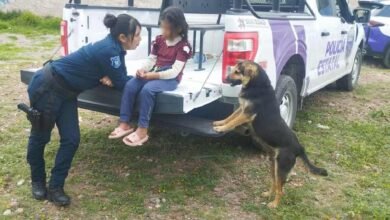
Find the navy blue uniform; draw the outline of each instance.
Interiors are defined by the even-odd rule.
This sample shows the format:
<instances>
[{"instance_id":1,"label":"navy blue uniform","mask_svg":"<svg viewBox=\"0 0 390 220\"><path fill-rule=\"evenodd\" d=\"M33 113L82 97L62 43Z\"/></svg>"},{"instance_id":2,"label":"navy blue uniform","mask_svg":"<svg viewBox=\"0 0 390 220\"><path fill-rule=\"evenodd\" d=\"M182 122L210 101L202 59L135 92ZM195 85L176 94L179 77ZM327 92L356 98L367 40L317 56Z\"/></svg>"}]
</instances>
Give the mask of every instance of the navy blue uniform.
<instances>
[{"instance_id":1,"label":"navy blue uniform","mask_svg":"<svg viewBox=\"0 0 390 220\"><path fill-rule=\"evenodd\" d=\"M126 54L119 42L108 35L106 38L98 42L82 47L78 51L52 63L55 72L62 76L70 86L77 90L82 91L95 87L100 84L99 80L105 76L108 76L112 81L115 88L122 90L125 84L130 78L127 74L124 58Z\"/></svg>"},{"instance_id":2,"label":"navy blue uniform","mask_svg":"<svg viewBox=\"0 0 390 220\"><path fill-rule=\"evenodd\" d=\"M27 159L31 168L31 178L33 182L46 182L46 177L44 155L44 149L46 144L50 141L51 131L55 123L59 131L60 137L60 146L55 159L55 164L51 172L51 176L49 184L49 188L54 188L63 187L74 156L80 141L80 136L76 96L70 97L63 94L50 87L54 82L47 80L44 70L39 70L34 75L28 87L28 93L32 107L43 113L45 117L52 121L52 125L48 130L32 129L28 145ZM99 85L99 81L102 77L107 76L111 79L115 88L121 90L130 78L127 75L124 59L126 52L119 43L109 35L106 38L98 42L82 47L77 51L69 55L51 63L49 70L56 79L60 78L63 83L73 91L77 91L76 94Z\"/></svg>"}]
</instances>

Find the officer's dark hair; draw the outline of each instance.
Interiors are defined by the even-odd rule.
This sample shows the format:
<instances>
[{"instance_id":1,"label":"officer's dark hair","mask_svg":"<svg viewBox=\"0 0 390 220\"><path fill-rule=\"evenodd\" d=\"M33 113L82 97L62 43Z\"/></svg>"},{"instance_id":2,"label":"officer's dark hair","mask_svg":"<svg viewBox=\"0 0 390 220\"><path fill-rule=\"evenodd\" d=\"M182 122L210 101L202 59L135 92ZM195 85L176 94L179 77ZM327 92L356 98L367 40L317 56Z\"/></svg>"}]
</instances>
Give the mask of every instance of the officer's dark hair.
<instances>
[{"instance_id":1,"label":"officer's dark hair","mask_svg":"<svg viewBox=\"0 0 390 220\"><path fill-rule=\"evenodd\" d=\"M171 7L166 8L162 13L160 17L160 21L165 21L169 23L175 30L181 30L181 32L179 33L184 40L188 40L188 24L186 20L183 12L180 8L174 7L171 6Z\"/></svg>"},{"instance_id":2,"label":"officer's dark hair","mask_svg":"<svg viewBox=\"0 0 390 220\"><path fill-rule=\"evenodd\" d=\"M118 39L121 34L123 34L127 37L130 37L131 40L133 40L135 34L138 26L139 27L141 28L141 25L138 20L131 16L127 14L121 14L117 16L117 17L111 14L106 14L106 15L103 22L106 27L110 29L110 34L116 39Z\"/></svg>"}]
</instances>

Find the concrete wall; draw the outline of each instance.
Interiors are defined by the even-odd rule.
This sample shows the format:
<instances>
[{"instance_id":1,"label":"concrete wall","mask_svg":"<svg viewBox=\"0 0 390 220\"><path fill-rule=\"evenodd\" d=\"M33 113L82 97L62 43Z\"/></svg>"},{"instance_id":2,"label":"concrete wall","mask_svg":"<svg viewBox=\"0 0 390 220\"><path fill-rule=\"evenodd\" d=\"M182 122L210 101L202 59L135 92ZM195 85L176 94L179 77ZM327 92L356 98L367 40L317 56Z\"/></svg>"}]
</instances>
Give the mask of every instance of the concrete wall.
<instances>
[{"instance_id":1,"label":"concrete wall","mask_svg":"<svg viewBox=\"0 0 390 220\"><path fill-rule=\"evenodd\" d=\"M69 0L0 0L0 8L2 11L21 10L27 10L40 15L48 15L60 17L62 16L62 10L65 4L69 2ZM120 6L127 6L127 0L81 0L83 4L97 5ZM159 8L161 4L161 0L134 0L135 6L140 7L150 7Z\"/></svg>"}]
</instances>

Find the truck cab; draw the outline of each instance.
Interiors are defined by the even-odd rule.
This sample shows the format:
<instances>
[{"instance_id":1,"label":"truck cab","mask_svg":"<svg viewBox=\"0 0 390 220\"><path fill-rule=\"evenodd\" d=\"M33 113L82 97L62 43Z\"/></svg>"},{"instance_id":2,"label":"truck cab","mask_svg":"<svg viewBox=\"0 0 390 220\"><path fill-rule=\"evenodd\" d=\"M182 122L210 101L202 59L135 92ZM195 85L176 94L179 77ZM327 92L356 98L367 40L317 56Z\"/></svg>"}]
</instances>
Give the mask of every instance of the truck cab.
<instances>
[{"instance_id":1,"label":"truck cab","mask_svg":"<svg viewBox=\"0 0 390 220\"><path fill-rule=\"evenodd\" d=\"M364 45L364 31L360 21L365 22L369 16L362 11L357 10L352 14L345 0L217 0L213 1L203 0L163 0L161 8L138 8L132 6L132 0L127 7L114 7L86 5L79 1L65 5L61 25L61 53L65 56L92 42L102 39L109 33L101 22L107 13L115 14L128 13L137 18L143 26L142 35L143 40L137 50L129 52L126 57L126 64L129 75L133 75L147 57L150 51L151 41L159 34L158 21L161 11L168 6L182 7L189 25L189 40L193 44L194 58L187 63L181 83L175 91L161 93L157 97L152 121L157 125L174 128L184 134L192 133L209 136L221 136L212 130L211 121L222 119L233 112L237 104L240 86L232 87L226 82L226 78L238 59L248 59L259 63L266 71L275 89L277 98L280 103L281 114L289 126L293 126L297 109L303 98L336 81L340 88L349 91L356 87L360 70L362 49ZM121 92L104 86L100 86L84 92L78 97L79 107L108 114L119 115ZM36 69L21 70L21 78L24 83L28 83Z\"/></svg>"}]
</instances>

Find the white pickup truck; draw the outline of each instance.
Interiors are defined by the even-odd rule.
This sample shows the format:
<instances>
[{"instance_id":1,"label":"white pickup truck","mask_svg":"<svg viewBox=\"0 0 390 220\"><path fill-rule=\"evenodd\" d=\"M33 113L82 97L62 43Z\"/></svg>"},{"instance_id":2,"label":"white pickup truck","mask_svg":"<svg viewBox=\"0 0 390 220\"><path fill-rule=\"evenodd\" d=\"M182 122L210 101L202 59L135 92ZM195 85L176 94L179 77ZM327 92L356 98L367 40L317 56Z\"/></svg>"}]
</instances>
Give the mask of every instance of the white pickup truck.
<instances>
[{"instance_id":1,"label":"white pickup truck","mask_svg":"<svg viewBox=\"0 0 390 220\"><path fill-rule=\"evenodd\" d=\"M160 9L140 8L132 7L133 0L125 7L115 7L84 5L79 0L65 5L61 27L62 54L66 55L75 51L84 45L104 38L109 33L102 23L104 16L108 13L116 14L127 13L137 18L143 26L142 35L143 39L138 49L127 54L126 63L129 74L133 75L150 52L150 42L160 31L157 25L160 12L165 8L172 5L183 9L190 27L189 39L198 56L187 63L182 82L175 91L162 93L157 96L153 119L154 124L174 128L184 135L190 133L211 136L221 135L212 130L211 122L225 117L231 113L237 105L237 97L241 87L232 87L224 81L237 59L250 59L260 64L266 71L276 91L277 98L280 102L281 114L289 126L293 125L297 109L303 98L336 81L341 90L351 90L357 85L362 59L362 50L365 40L363 26L359 23L368 21L369 13L363 9L356 9L352 15L346 0L181 0L163 0ZM100 86L83 93L78 97L79 107L109 114L118 115L119 111L121 93L108 87ZM21 70L21 80L27 84L36 70Z\"/></svg>"}]
</instances>

